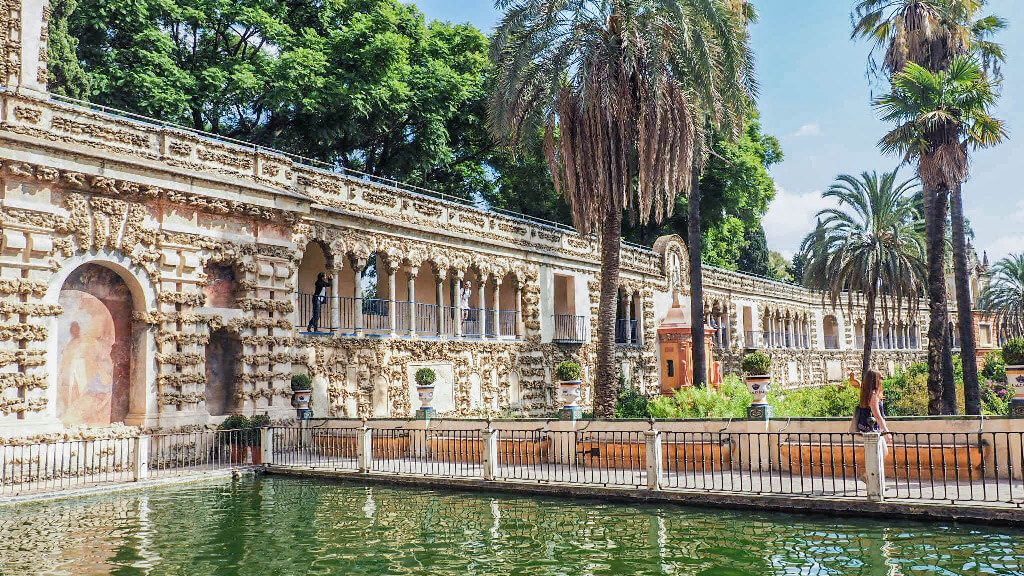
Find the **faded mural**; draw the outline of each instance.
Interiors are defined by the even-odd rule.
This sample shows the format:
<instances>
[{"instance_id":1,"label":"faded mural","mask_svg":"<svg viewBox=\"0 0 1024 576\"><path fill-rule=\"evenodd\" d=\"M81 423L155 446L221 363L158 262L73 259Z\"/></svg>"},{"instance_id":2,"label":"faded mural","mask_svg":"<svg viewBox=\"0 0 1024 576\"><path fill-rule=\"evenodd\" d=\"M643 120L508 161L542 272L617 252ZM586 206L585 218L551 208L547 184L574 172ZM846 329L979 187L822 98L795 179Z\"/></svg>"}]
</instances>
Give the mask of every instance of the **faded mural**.
<instances>
[{"instance_id":1,"label":"faded mural","mask_svg":"<svg viewBox=\"0 0 1024 576\"><path fill-rule=\"evenodd\" d=\"M86 264L75 270L65 281L58 300L64 311L58 322L58 379L57 410L59 419L66 425L104 425L123 421L128 412L131 363L131 317L133 309L132 295L123 279L114 271L97 264Z\"/></svg>"},{"instance_id":2,"label":"faded mural","mask_svg":"<svg viewBox=\"0 0 1024 576\"><path fill-rule=\"evenodd\" d=\"M233 266L225 264L210 264L205 267L204 271L207 276L207 284L203 289L206 299L206 305L212 307L233 308L237 306L235 297L236 283L236 274Z\"/></svg>"}]
</instances>

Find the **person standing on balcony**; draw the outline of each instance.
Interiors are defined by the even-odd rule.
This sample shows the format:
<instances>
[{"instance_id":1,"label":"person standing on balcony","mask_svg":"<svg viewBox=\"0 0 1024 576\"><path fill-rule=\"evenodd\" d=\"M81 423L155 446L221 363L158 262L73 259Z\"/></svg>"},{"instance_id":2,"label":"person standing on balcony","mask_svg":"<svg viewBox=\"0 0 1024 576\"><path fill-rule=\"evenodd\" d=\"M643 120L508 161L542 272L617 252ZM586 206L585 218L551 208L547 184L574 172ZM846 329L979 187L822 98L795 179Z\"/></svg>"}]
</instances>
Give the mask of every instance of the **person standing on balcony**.
<instances>
[{"instance_id":1,"label":"person standing on balcony","mask_svg":"<svg viewBox=\"0 0 1024 576\"><path fill-rule=\"evenodd\" d=\"M885 436L891 434L885 417L884 404L883 378L878 370L872 369L866 373L865 380L860 387L860 398L851 425L851 431L864 434L872 432L881 433L880 443L882 447L883 459L888 453L888 446Z\"/></svg>"},{"instance_id":2,"label":"person standing on balcony","mask_svg":"<svg viewBox=\"0 0 1024 576\"><path fill-rule=\"evenodd\" d=\"M330 287L333 276L324 272L321 272L317 275L312 296L312 314L307 326L307 332L317 332L319 327L319 323L322 305L328 300L325 291Z\"/></svg>"}]
</instances>

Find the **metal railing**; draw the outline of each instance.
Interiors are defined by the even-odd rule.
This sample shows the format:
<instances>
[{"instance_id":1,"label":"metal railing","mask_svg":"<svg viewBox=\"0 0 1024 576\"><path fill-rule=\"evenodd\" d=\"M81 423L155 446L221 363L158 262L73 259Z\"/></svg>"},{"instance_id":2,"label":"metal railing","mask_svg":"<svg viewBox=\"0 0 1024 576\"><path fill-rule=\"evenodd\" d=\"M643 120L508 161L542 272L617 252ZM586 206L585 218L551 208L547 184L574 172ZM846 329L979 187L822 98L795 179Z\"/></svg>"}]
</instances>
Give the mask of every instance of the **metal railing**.
<instances>
[{"instance_id":1,"label":"metal railing","mask_svg":"<svg viewBox=\"0 0 1024 576\"><path fill-rule=\"evenodd\" d=\"M317 301L319 301L319 311L316 317L316 332L332 332L337 328L332 325L332 308L337 305L337 299L323 295L315 296L309 293L296 292L298 315L298 329L306 331L313 323L314 310L317 310Z\"/></svg>"},{"instance_id":2,"label":"metal railing","mask_svg":"<svg viewBox=\"0 0 1024 576\"><path fill-rule=\"evenodd\" d=\"M486 314L486 309L480 308L463 308L461 314L461 324L462 336L470 338L478 338L484 335L484 318Z\"/></svg>"},{"instance_id":3,"label":"metal railing","mask_svg":"<svg viewBox=\"0 0 1024 576\"><path fill-rule=\"evenodd\" d=\"M567 314L556 314L553 316L554 328L553 341L563 343L585 343L589 338L589 325L587 317Z\"/></svg>"},{"instance_id":4,"label":"metal railing","mask_svg":"<svg viewBox=\"0 0 1024 576\"><path fill-rule=\"evenodd\" d=\"M744 343L746 348L751 349L761 347L761 343L758 339L760 332L756 331L746 331L744 336Z\"/></svg>"},{"instance_id":5,"label":"metal railing","mask_svg":"<svg viewBox=\"0 0 1024 576\"><path fill-rule=\"evenodd\" d=\"M147 479L198 474L246 465L262 464L261 433L259 429L244 430L203 430L191 432L174 432L130 437L51 441L0 445L0 496L8 497L131 482Z\"/></svg>"},{"instance_id":6,"label":"metal railing","mask_svg":"<svg viewBox=\"0 0 1024 576\"><path fill-rule=\"evenodd\" d=\"M14 496L31 493L59 491L99 484L133 481L137 446L136 438L113 438L107 439L74 440L7 445L0 446L0 496Z\"/></svg>"},{"instance_id":7,"label":"metal railing","mask_svg":"<svg viewBox=\"0 0 1024 576\"><path fill-rule=\"evenodd\" d=\"M824 335L824 341L825 349L830 350L839 350L839 340L838 336L834 336Z\"/></svg>"},{"instance_id":8,"label":"metal railing","mask_svg":"<svg viewBox=\"0 0 1024 576\"><path fill-rule=\"evenodd\" d=\"M160 477L190 475L202 472L218 470L245 465L262 465L261 434L260 429L246 429L244 430L204 430L192 432L177 432L153 434L148 437L149 444L147 466L147 477Z\"/></svg>"}]
</instances>

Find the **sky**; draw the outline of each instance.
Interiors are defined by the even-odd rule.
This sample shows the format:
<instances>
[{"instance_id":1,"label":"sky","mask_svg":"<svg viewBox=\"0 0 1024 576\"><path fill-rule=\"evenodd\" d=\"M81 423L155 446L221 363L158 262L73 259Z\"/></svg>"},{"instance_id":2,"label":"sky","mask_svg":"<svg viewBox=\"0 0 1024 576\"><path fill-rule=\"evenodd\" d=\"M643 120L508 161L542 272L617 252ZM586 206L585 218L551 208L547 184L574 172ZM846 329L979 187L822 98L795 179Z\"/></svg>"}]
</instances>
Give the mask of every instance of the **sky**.
<instances>
[{"instance_id":1,"label":"sky","mask_svg":"<svg viewBox=\"0 0 1024 576\"><path fill-rule=\"evenodd\" d=\"M870 84L865 74L869 45L849 40L851 0L753 0L761 19L751 28L760 88L758 103L764 130L780 139L786 160L771 170L777 187L777 195L763 221L770 248L790 257L813 225L815 213L828 205L820 196L839 174L893 170L902 159L882 156L875 145L887 128L877 117L870 101L881 89ZM1007 123L1011 139L997 148L973 153L970 180L963 186L965 213L975 232L978 255L985 251L993 261L1005 255L1024 251L1024 197L1013 157L1024 161L1024 137L1016 129L1024 125L1024 2L1019 0L989 0L989 11L1009 20L1009 27L999 38L1008 53L1002 97L994 114ZM415 4L430 18L458 22L470 22L489 34L501 14L486 0L416 0ZM912 168L904 165L902 173L911 178Z\"/></svg>"}]
</instances>

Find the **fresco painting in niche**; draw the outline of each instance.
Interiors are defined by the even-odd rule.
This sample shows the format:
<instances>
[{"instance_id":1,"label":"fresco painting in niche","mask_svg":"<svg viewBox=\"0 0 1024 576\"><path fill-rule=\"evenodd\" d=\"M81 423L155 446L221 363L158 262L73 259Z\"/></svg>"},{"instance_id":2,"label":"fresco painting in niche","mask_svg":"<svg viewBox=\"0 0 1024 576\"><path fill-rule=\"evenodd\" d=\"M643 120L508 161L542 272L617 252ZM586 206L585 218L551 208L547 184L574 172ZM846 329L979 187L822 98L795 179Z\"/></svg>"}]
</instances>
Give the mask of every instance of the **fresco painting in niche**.
<instances>
[{"instance_id":1,"label":"fresco painting in niche","mask_svg":"<svg viewBox=\"0 0 1024 576\"><path fill-rule=\"evenodd\" d=\"M206 297L206 303L208 307L234 308L237 304L235 299L236 281L236 274L233 266L226 264L208 264L204 270L207 276L207 283L203 290Z\"/></svg>"},{"instance_id":2,"label":"fresco painting in niche","mask_svg":"<svg viewBox=\"0 0 1024 576\"><path fill-rule=\"evenodd\" d=\"M128 412L129 404L131 357L131 316L134 308L130 291L121 276L112 270L96 264L86 264L75 270L63 284L58 301L64 310L58 321L58 349L59 359L57 411L59 419L67 426L88 425L105 425L123 421Z\"/></svg>"}]
</instances>

